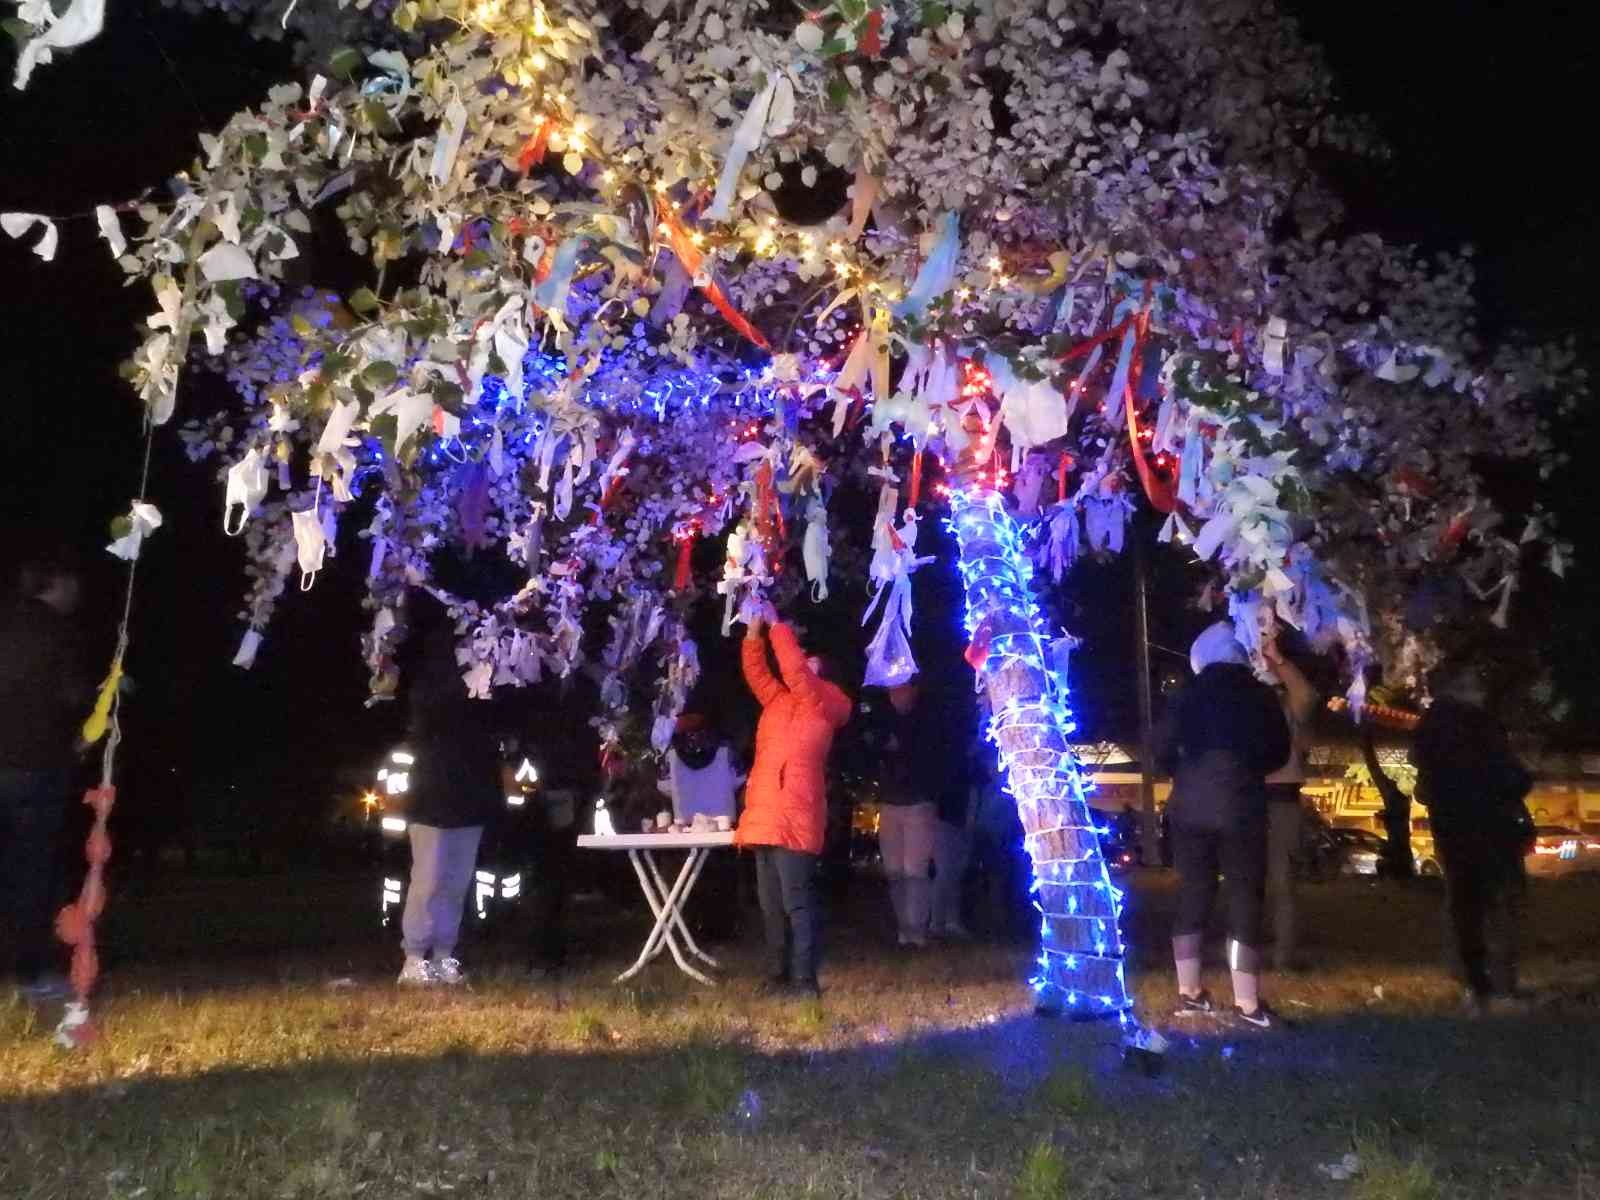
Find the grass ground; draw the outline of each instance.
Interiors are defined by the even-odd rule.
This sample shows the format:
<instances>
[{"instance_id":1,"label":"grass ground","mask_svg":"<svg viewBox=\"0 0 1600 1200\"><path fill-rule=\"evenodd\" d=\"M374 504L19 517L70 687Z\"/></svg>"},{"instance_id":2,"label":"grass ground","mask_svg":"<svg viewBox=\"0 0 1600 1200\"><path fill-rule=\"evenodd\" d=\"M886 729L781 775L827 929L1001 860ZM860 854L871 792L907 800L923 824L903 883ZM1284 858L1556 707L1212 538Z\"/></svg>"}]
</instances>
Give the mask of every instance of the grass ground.
<instances>
[{"instance_id":1,"label":"grass ground","mask_svg":"<svg viewBox=\"0 0 1600 1200\"><path fill-rule=\"evenodd\" d=\"M867 883L837 922L820 1005L758 999L752 948L726 951L727 983L701 989L660 961L632 988L608 982L643 936L639 916L588 915L582 940L611 949L559 984L530 986L514 969L510 946L482 945L471 991L403 996L392 987L393 954L360 923L362 899L337 880L204 884L120 906L112 932L144 961L117 968L97 1009L101 1040L74 1056L50 1048L45 1036L55 1016L0 999L0 1195L7 1198L340 1197L958 1198L1347 1197L1351 1200L1430 1200L1438 1196L1600 1198L1600 879L1541 883L1532 894L1528 978L1548 1002L1526 1018L1465 1021L1439 959L1438 896L1427 890L1344 883L1307 888L1304 908L1314 972L1273 983L1273 998L1302 1028L1270 1039L1213 1024L1182 1031L1158 1078L1124 1070L1111 1028L1034 1019L1021 986L1028 948L973 944L903 957L880 942L877 892ZM1145 969L1131 975L1145 1013L1168 1009L1161 940L1171 887L1157 877L1132 888L1130 926ZM1323 1172L1349 1155L1361 1169L1347 1181Z\"/></svg>"}]
</instances>

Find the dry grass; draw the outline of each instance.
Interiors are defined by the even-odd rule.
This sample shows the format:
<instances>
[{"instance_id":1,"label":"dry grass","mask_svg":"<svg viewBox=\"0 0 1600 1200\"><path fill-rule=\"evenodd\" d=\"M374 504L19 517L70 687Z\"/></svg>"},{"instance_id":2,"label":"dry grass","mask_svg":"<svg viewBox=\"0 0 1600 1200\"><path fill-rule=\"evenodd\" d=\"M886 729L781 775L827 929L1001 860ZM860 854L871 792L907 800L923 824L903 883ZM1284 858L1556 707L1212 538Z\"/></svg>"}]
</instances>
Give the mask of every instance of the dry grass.
<instances>
[{"instance_id":1,"label":"dry grass","mask_svg":"<svg viewBox=\"0 0 1600 1200\"><path fill-rule=\"evenodd\" d=\"M752 950L727 953L729 982L703 990L659 963L633 989L608 983L625 951L643 936L636 919L597 918L583 937L617 952L556 984L529 986L512 968L510 947L477 947L478 978L466 993L400 995L389 982L392 955L352 923L349 944L293 948L296 928L321 937L341 905L339 888L284 887L286 922L234 922L220 893L205 910L123 905L121 936L158 952L233 937L235 956L119 968L98 1013L102 1038L84 1053L63 1056L43 1037L50 1019L0 999L0 1197L151 1197L760 1197L1339 1197L1414 1200L1460 1195L1574 1200L1600 1195L1600 1011L1596 1007L1600 886L1579 880L1537 888L1529 979L1557 1002L1518 1021L1465 1022L1437 958L1437 898L1427 892L1342 884L1309 891L1306 918L1319 970L1275 985L1276 1003L1305 1024L1292 1036L1262 1040L1219 1024L1184 1031L1158 1079L1123 1071L1111 1028L1035 1020L1019 983L1028 948L973 945L902 958L875 941L876 897L868 886L839 930L821 1005L758 998ZM1161 948L1167 885L1136 886L1131 929L1151 969L1132 977L1147 1013L1166 1010ZM1334 1183L1316 1169L1354 1149L1364 1164L1356 1180Z\"/></svg>"}]
</instances>

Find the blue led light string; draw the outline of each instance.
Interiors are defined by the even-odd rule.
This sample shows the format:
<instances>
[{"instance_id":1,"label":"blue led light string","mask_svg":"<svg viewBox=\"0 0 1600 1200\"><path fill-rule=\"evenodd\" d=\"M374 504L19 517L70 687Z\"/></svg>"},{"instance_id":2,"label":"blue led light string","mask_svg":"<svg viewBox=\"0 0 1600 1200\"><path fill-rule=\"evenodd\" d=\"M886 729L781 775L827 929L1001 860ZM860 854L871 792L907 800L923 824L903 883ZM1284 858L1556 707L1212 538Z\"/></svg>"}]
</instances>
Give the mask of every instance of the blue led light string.
<instances>
[{"instance_id":1,"label":"blue led light string","mask_svg":"<svg viewBox=\"0 0 1600 1200\"><path fill-rule=\"evenodd\" d=\"M996 746L1007 792L1016 801L1032 866L1032 895L1041 920L1040 952L1031 983L1042 1009L1086 1016L1116 1016L1124 1025L1132 1023L1120 922L1123 892L1112 883L1101 851L1101 830L1086 797L1093 786L1085 780L1070 743L1076 729L1065 680L1051 669L1047 634L1032 592L1032 565L1023 548L1017 527L997 493L986 489L951 492L952 525L959 547L967 635L987 640L988 656L978 670L993 711L987 736Z\"/></svg>"}]
</instances>

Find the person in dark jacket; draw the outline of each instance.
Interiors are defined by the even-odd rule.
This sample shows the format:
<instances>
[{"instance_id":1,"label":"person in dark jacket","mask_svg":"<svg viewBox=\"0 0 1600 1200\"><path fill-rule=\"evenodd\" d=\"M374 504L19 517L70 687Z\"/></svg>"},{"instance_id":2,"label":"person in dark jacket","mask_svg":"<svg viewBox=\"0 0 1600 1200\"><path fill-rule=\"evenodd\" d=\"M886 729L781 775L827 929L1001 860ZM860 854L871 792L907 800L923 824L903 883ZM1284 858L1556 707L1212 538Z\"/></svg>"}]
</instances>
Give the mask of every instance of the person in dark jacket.
<instances>
[{"instance_id":1,"label":"person in dark jacket","mask_svg":"<svg viewBox=\"0 0 1600 1200\"><path fill-rule=\"evenodd\" d=\"M943 722L943 714L935 699L914 680L887 690L889 703L876 744L881 757L879 843L900 946L925 947L930 931L933 889L930 873L934 864L940 809L947 789L961 789L966 769L958 759L964 744L951 737Z\"/></svg>"},{"instance_id":2,"label":"person in dark jacket","mask_svg":"<svg viewBox=\"0 0 1600 1200\"><path fill-rule=\"evenodd\" d=\"M93 702L93 676L83 650L83 636L72 619L81 597L81 579L70 557L41 558L24 565L16 592L0 608L0 974L15 976L23 993L36 997L64 988L64 978L49 969L54 945L52 925L57 845L68 809L80 726Z\"/></svg>"},{"instance_id":3,"label":"person in dark jacket","mask_svg":"<svg viewBox=\"0 0 1600 1200\"><path fill-rule=\"evenodd\" d=\"M1447 913L1457 958L1472 1006L1494 1010L1516 1007L1518 925L1526 882L1524 860L1534 829L1524 801L1533 779L1511 752L1503 725L1486 710L1487 687L1479 675L1464 665L1450 663L1429 682L1435 698L1418 726L1411 757L1417 769L1417 798L1429 809L1432 832L1444 871L1447 888Z\"/></svg>"},{"instance_id":4,"label":"person in dark jacket","mask_svg":"<svg viewBox=\"0 0 1600 1200\"><path fill-rule=\"evenodd\" d=\"M1173 944L1179 994L1178 1014L1207 1014L1214 1010L1201 978L1201 949L1221 874L1226 884L1228 955L1237 1017L1259 1028L1273 1028L1278 1020L1260 997L1260 936L1267 854L1267 775L1287 762L1291 750L1289 726L1275 693L1256 679L1230 622L1217 622L1200 635L1191 649L1191 666L1197 676L1177 698L1160 737L1161 759L1174 778L1168 809L1174 861L1179 874L1178 915L1174 925Z\"/></svg>"},{"instance_id":5,"label":"person in dark jacket","mask_svg":"<svg viewBox=\"0 0 1600 1200\"><path fill-rule=\"evenodd\" d=\"M455 654L457 638L446 608L431 596L418 590L408 600L410 655L408 749L412 756L407 812L412 868L402 922L405 963L398 980L402 985L459 984L465 980L455 953L465 902L471 888L484 827L502 809L498 744L491 727L489 706L469 698Z\"/></svg>"},{"instance_id":6,"label":"person in dark jacket","mask_svg":"<svg viewBox=\"0 0 1600 1200\"><path fill-rule=\"evenodd\" d=\"M549 766L541 788L524 811L518 838L519 848L529 861L531 876L529 880L530 916L528 947L530 978L536 981L558 977L567 967L567 904L574 887L577 864L577 837L588 830L580 826L579 813L592 807L582 802L589 795L571 765L555 754L548 755Z\"/></svg>"}]
</instances>

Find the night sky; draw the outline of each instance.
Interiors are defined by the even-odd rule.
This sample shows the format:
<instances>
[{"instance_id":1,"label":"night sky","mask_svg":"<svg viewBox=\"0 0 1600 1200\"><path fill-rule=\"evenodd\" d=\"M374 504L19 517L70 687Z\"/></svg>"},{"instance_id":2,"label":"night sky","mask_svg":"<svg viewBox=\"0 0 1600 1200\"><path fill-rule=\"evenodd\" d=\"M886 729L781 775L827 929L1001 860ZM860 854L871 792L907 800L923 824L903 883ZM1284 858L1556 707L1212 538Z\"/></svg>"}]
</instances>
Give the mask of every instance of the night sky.
<instances>
[{"instance_id":1,"label":"night sky","mask_svg":"<svg viewBox=\"0 0 1600 1200\"><path fill-rule=\"evenodd\" d=\"M141 0L113 0L101 39L37 72L27 93L0 93L0 209L85 214L63 224L57 261L47 267L12 242L0 240L5 356L3 408L12 460L0 498L0 529L11 552L30 542L71 538L93 551L134 490L139 432L137 400L116 373L150 304L146 288L125 289L88 215L93 206L155 188L194 156L198 131L215 127L294 71L284 47L257 43L219 18L187 18ZM1477 246L1488 329L1578 334L1596 362L1591 282L1597 266L1593 191L1576 177L1587 172L1593 45L1580 35L1576 5L1301 0L1291 6L1328 51L1349 108L1373 116L1395 151L1385 168L1339 175L1357 226L1434 248ZM395 713L362 710L366 682L357 647L357 579L326 571L312 597L286 596L255 671L246 676L228 665L240 632L241 554L220 533L220 491L209 470L182 462L174 429L160 435L151 496L168 518L143 557L132 673L140 686L129 729L129 770L159 792L159 780L251 779L293 789L300 768L366 762L394 733ZM1596 635L1582 599L1594 596L1599 541L1586 473L1594 429L1593 407L1567 439L1581 462L1557 482L1553 504L1581 559L1563 586L1531 586L1519 595L1529 627L1548 631L1564 681L1595 722ZM1073 667L1079 707L1092 734L1131 734L1134 718L1130 571L1117 562L1075 576L1070 615L1090 640ZM1158 563L1153 640L1180 649L1199 617L1184 610L1179 568ZM107 558L97 613L106 629L119 573Z\"/></svg>"}]
</instances>

